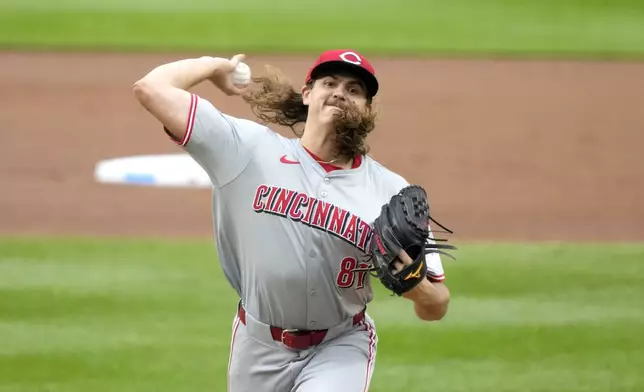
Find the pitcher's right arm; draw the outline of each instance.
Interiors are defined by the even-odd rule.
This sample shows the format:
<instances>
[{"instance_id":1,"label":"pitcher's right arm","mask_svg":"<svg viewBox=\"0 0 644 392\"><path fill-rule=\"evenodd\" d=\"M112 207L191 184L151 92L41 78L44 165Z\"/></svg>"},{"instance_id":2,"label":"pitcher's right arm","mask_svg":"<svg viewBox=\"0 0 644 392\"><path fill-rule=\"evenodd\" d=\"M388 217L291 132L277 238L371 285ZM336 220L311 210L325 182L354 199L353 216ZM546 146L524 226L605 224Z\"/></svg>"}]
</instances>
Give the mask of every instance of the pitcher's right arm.
<instances>
[{"instance_id":1,"label":"pitcher's right arm","mask_svg":"<svg viewBox=\"0 0 644 392\"><path fill-rule=\"evenodd\" d=\"M198 58L181 60L162 65L154 69L134 84L133 91L136 98L144 108L160 121L175 140L184 140L186 136L187 125L191 112L191 95L187 90L204 81L210 80L225 93L229 95L240 95L243 91L233 85L230 76L239 62L243 60L244 55L236 55L231 60L206 56Z\"/></svg>"},{"instance_id":2,"label":"pitcher's right arm","mask_svg":"<svg viewBox=\"0 0 644 392\"><path fill-rule=\"evenodd\" d=\"M238 55L229 60L220 58L204 57L177 61L159 66L135 83L133 88L135 96L142 106L157 119L174 142L182 147L207 173L215 186L223 186L239 175L250 161L254 148L261 140L261 136L268 133L266 127L249 120L234 117L223 113L207 100L187 91L192 87L206 80L212 83L227 95L240 95L246 90L233 86L232 75L237 64L244 59L244 55Z\"/></svg>"}]
</instances>

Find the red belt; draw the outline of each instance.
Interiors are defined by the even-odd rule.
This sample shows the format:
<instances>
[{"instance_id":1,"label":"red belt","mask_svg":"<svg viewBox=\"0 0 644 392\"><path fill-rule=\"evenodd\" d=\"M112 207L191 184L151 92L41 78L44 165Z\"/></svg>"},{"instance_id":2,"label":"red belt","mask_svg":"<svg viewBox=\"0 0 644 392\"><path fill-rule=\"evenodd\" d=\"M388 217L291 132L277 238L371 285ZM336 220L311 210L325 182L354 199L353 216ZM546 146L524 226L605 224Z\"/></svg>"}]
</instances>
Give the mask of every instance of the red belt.
<instances>
[{"instance_id":1,"label":"red belt","mask_svg":"<svg viewBox=\"0 0 644 392\"><path fill-rule=\"evenodd\" d=\"M320 344L324 339L328 330L310 330L288 329L284 329L272 326L270 328L271 334L274 340L282 343L290 348L303 350ZM358 324L364 320L365 316L365 312L364 310L353 316L353 325ZM238 316L241 322L246 326L246 313L244 308L240 305L238 309Z\"/></svg>"}]
</instances>

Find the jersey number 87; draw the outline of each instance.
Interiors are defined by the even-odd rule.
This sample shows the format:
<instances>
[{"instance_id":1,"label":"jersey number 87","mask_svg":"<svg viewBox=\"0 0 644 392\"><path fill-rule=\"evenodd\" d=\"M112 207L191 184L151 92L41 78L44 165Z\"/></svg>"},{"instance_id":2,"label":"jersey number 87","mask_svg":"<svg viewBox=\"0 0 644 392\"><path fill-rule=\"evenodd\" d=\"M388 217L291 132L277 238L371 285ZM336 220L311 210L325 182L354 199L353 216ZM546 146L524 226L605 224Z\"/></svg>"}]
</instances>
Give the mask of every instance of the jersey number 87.
<instances>
[{"instance_id":1,"label":"jersey number 87","mask_svg":"<svg viewBox=\"0 0 644 392\"><path fill-rule=\"evenodd\" d=\"M365 263L358 263L356 259L352 257L345 257L340 264L340 270L337 275L336 282L337 286L341 288L349 288L356 284L356 288L361 290L364 286L366 275L369 270L369 264Z\"/></svg>"}]
</instances>

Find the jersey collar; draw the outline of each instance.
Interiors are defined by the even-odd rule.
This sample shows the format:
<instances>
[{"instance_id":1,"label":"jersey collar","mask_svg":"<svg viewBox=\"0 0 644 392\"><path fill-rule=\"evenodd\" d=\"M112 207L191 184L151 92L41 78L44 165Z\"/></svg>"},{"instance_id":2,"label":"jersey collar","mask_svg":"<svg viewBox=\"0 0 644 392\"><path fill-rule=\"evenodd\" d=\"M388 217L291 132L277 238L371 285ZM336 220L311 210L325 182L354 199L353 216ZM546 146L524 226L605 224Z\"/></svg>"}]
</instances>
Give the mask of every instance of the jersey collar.
<instances>
[{"instance_id":1,"label":"jersey collar","mask_svg":"<svg viewBox=\"0 0 644 392\"><path fill-rule=\"evenodd\" d=\"M303 149L324 169L327 173L338 170L344 170L343 168L335 165L324 162L321 158L316 155L302 145ZM361 164L363 159L361 155L356 155L358 156L354 157L351 169L357 169Z\"/></svg>"}]
</instances>

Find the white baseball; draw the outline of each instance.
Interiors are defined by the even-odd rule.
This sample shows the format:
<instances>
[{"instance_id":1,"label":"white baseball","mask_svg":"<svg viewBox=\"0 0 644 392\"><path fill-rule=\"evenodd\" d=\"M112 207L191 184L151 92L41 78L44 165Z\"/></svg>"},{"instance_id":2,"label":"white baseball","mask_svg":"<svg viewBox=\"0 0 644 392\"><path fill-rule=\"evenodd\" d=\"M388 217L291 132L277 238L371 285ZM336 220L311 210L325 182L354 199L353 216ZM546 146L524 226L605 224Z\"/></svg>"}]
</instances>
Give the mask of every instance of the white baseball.
<instances>
[{"instance_id":1,"label":"white baseball","mask_svg":"<svg viewBox=\"0 0 644 392\"><path fill-rule=\"evenodd\" d=\"M238 85L244 86L249 84L251 80L251 72L250 68L246 63L240 62L236 67L233 73L233 84Z\"/></svg>"}]
</instances>

